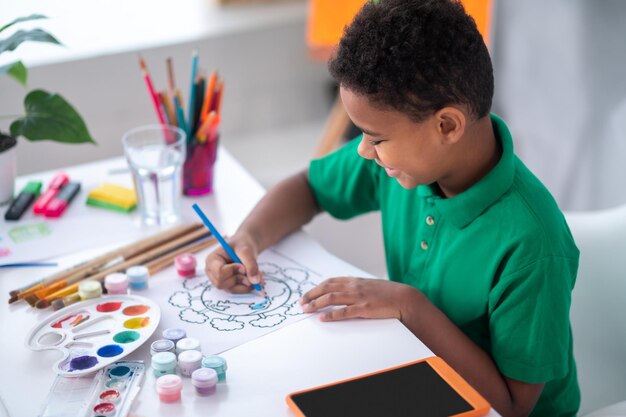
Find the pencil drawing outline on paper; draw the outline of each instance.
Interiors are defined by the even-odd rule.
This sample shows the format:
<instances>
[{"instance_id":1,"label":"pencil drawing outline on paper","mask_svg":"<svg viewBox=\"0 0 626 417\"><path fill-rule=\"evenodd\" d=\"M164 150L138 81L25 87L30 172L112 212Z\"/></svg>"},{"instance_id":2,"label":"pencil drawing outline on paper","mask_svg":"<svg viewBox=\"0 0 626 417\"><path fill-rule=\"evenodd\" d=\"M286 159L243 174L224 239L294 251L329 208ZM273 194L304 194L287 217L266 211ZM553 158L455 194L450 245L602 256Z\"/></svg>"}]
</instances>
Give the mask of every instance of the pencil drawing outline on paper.
<instances>
[{"instance_id":1,"label":"pencil drawing outline on paper","mask_svg":"<svg viewBox=\"0 0 626 417\"><path fill-rule=\"evenodd\" d=\"M290 316L295 316L303 314L298 301L304 293L314 287L315 283L310 280L312 274L319 275L303 265L289 266L279 265L275 262L259 262L259 268L264 273L265 287L268 296L265 300L257 294L229 294L214 287L207 277L197 277L185 280L182 285L184 290L174 292L168 299L169 304L179 309L179 319L189 324L203 324L208 322L215 330L228 332L242 330L249 326L260 328L268 328L278 326Z\"/></svg>"}]
</instances>

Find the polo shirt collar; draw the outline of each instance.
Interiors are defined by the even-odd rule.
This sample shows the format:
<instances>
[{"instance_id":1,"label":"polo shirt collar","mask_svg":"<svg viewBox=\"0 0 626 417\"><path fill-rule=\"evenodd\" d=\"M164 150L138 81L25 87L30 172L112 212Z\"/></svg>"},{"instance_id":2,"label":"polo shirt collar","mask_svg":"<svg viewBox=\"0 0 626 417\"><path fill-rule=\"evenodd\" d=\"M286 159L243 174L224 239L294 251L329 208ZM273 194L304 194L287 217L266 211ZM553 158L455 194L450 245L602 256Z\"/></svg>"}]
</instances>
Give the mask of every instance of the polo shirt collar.
<instances>
[{"instance_id":1,"label":"polo shirt collar","mask_svg":"<svg viewBox=\"0 0 626 417\"><path fill-rule=\"evenodd\" d=\"M500 141L502 148L502 153L500 161L488 174L475 184L465 191L451 198L441 198L436 191L436 186L432 185L419 186L417 190L419 196L433 199L434 203L443 216L459 229L468 225L504 194L513 184L515 170L512 137L508 128L502 119L494 114L490 114L496 140Z\"/></svg>"}]
</instances>

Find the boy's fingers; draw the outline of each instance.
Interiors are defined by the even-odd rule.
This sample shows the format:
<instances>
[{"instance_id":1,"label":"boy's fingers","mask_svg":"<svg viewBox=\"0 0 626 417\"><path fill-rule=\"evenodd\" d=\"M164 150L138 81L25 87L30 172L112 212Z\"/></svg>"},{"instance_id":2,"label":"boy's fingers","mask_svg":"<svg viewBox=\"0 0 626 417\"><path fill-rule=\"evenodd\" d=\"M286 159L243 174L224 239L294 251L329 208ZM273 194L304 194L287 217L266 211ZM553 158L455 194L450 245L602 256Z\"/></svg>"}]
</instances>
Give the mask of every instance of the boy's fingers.
<instances>
[{"instance_id":1,"label":"boy's fingers","mask_svg":"<svg viewBox=\"0 0 626 417\"><path fill-rule=\"evenodd\" d=\"M366 317L362 315L364 307L355 305L350 305L345 307L332 310L332 311L325 312L320 315L320 321L336 321L348 319L353 318L359 318Z\"/></svg>"},{"instance_id":2,"label":"boy's fingers","mask_svg":"<svg viewBox=\"0 0 626 417\"><path fill-rule=\"evenodd\" d=\"M303 311L307 313L311 313L329 306L350 305L354 303L354 296L350 294L343 292L330 292L311 300L303 304L302 307Z\"/></svg>"},{"instance_id":3,"label":"boy's fingers","mask_svg":"<svg viewBox=\"0 0 626 417\"><path fill-rule=\"evenodd\" d=\"M256 284L261 283L262 279L258 266L255 254L248 250L242 250L242 253L239 255L241 260L245 267L245 273L248 279L252 284Z\"/></svg>"},{"instance_id":4,"label":"boy's fingers","mask_svg":"<svg viewBox=\"0 0 626 417\"><path fill-rule=\"evenodd\" d=\"M329 279L324 281L303 295L300 300L300 304L304 305L309 303L313 300L317 299L325 294L332 292L337 292L343 289L345 285L340 282L338 284L337 281L333 279Z\"/></svg>"}]
</instances>

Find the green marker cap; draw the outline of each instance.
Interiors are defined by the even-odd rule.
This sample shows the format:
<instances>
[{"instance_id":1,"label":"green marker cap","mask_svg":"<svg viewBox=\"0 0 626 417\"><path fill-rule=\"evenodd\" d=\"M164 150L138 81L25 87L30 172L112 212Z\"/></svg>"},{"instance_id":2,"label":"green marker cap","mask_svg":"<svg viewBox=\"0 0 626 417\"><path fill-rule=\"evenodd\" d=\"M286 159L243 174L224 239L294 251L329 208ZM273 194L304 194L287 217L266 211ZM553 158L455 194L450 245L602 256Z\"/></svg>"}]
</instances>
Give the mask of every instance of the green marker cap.
<instances>
[{"instance_id":1,"label":"green marker cap","mask_svg":"<svg viewBox=\"0 0 626 417\"><path fill-rule=\"evenodd\" d=\"M22 192L27 192L35 194L35 196L39 196L41 191L42 186L42 182L40 181L29 181L26 186L22 189Z\"/></svg>"}]
</instances>

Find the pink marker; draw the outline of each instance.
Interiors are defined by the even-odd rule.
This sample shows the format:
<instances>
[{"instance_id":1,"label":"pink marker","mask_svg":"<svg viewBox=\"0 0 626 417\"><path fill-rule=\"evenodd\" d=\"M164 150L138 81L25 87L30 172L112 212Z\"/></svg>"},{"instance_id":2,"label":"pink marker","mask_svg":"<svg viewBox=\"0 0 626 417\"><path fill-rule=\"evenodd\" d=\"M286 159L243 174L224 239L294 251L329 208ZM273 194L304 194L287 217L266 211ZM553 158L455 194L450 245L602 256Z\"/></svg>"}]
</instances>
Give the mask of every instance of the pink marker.
<instances>
[{"instance_id":1,"label":"pink marker","mask_svg":"<svg viewBox=\"0 0 626 417\"><path fill-rule=\"evenodd\" d=\"M45 192L38 197L33 206L33 212L36 214L44 214L45 210L48 205L54 198L58 194L62 187L66 185L69 181L69 177L63 173L58 173L52 180Z\"/></svg>"},{"instance_id":2,"label":"pink marker","mask_svg":"<svg viewBox=\"0 0 626 417\"><path fill-rule=\"evenodd\" d=\"M196 259L194 255L190 253L185 253L180 255L175 258L175 267L177 272L179 276L186 278L192 277L196 275Z\"/></svg>"}]
</instances>

